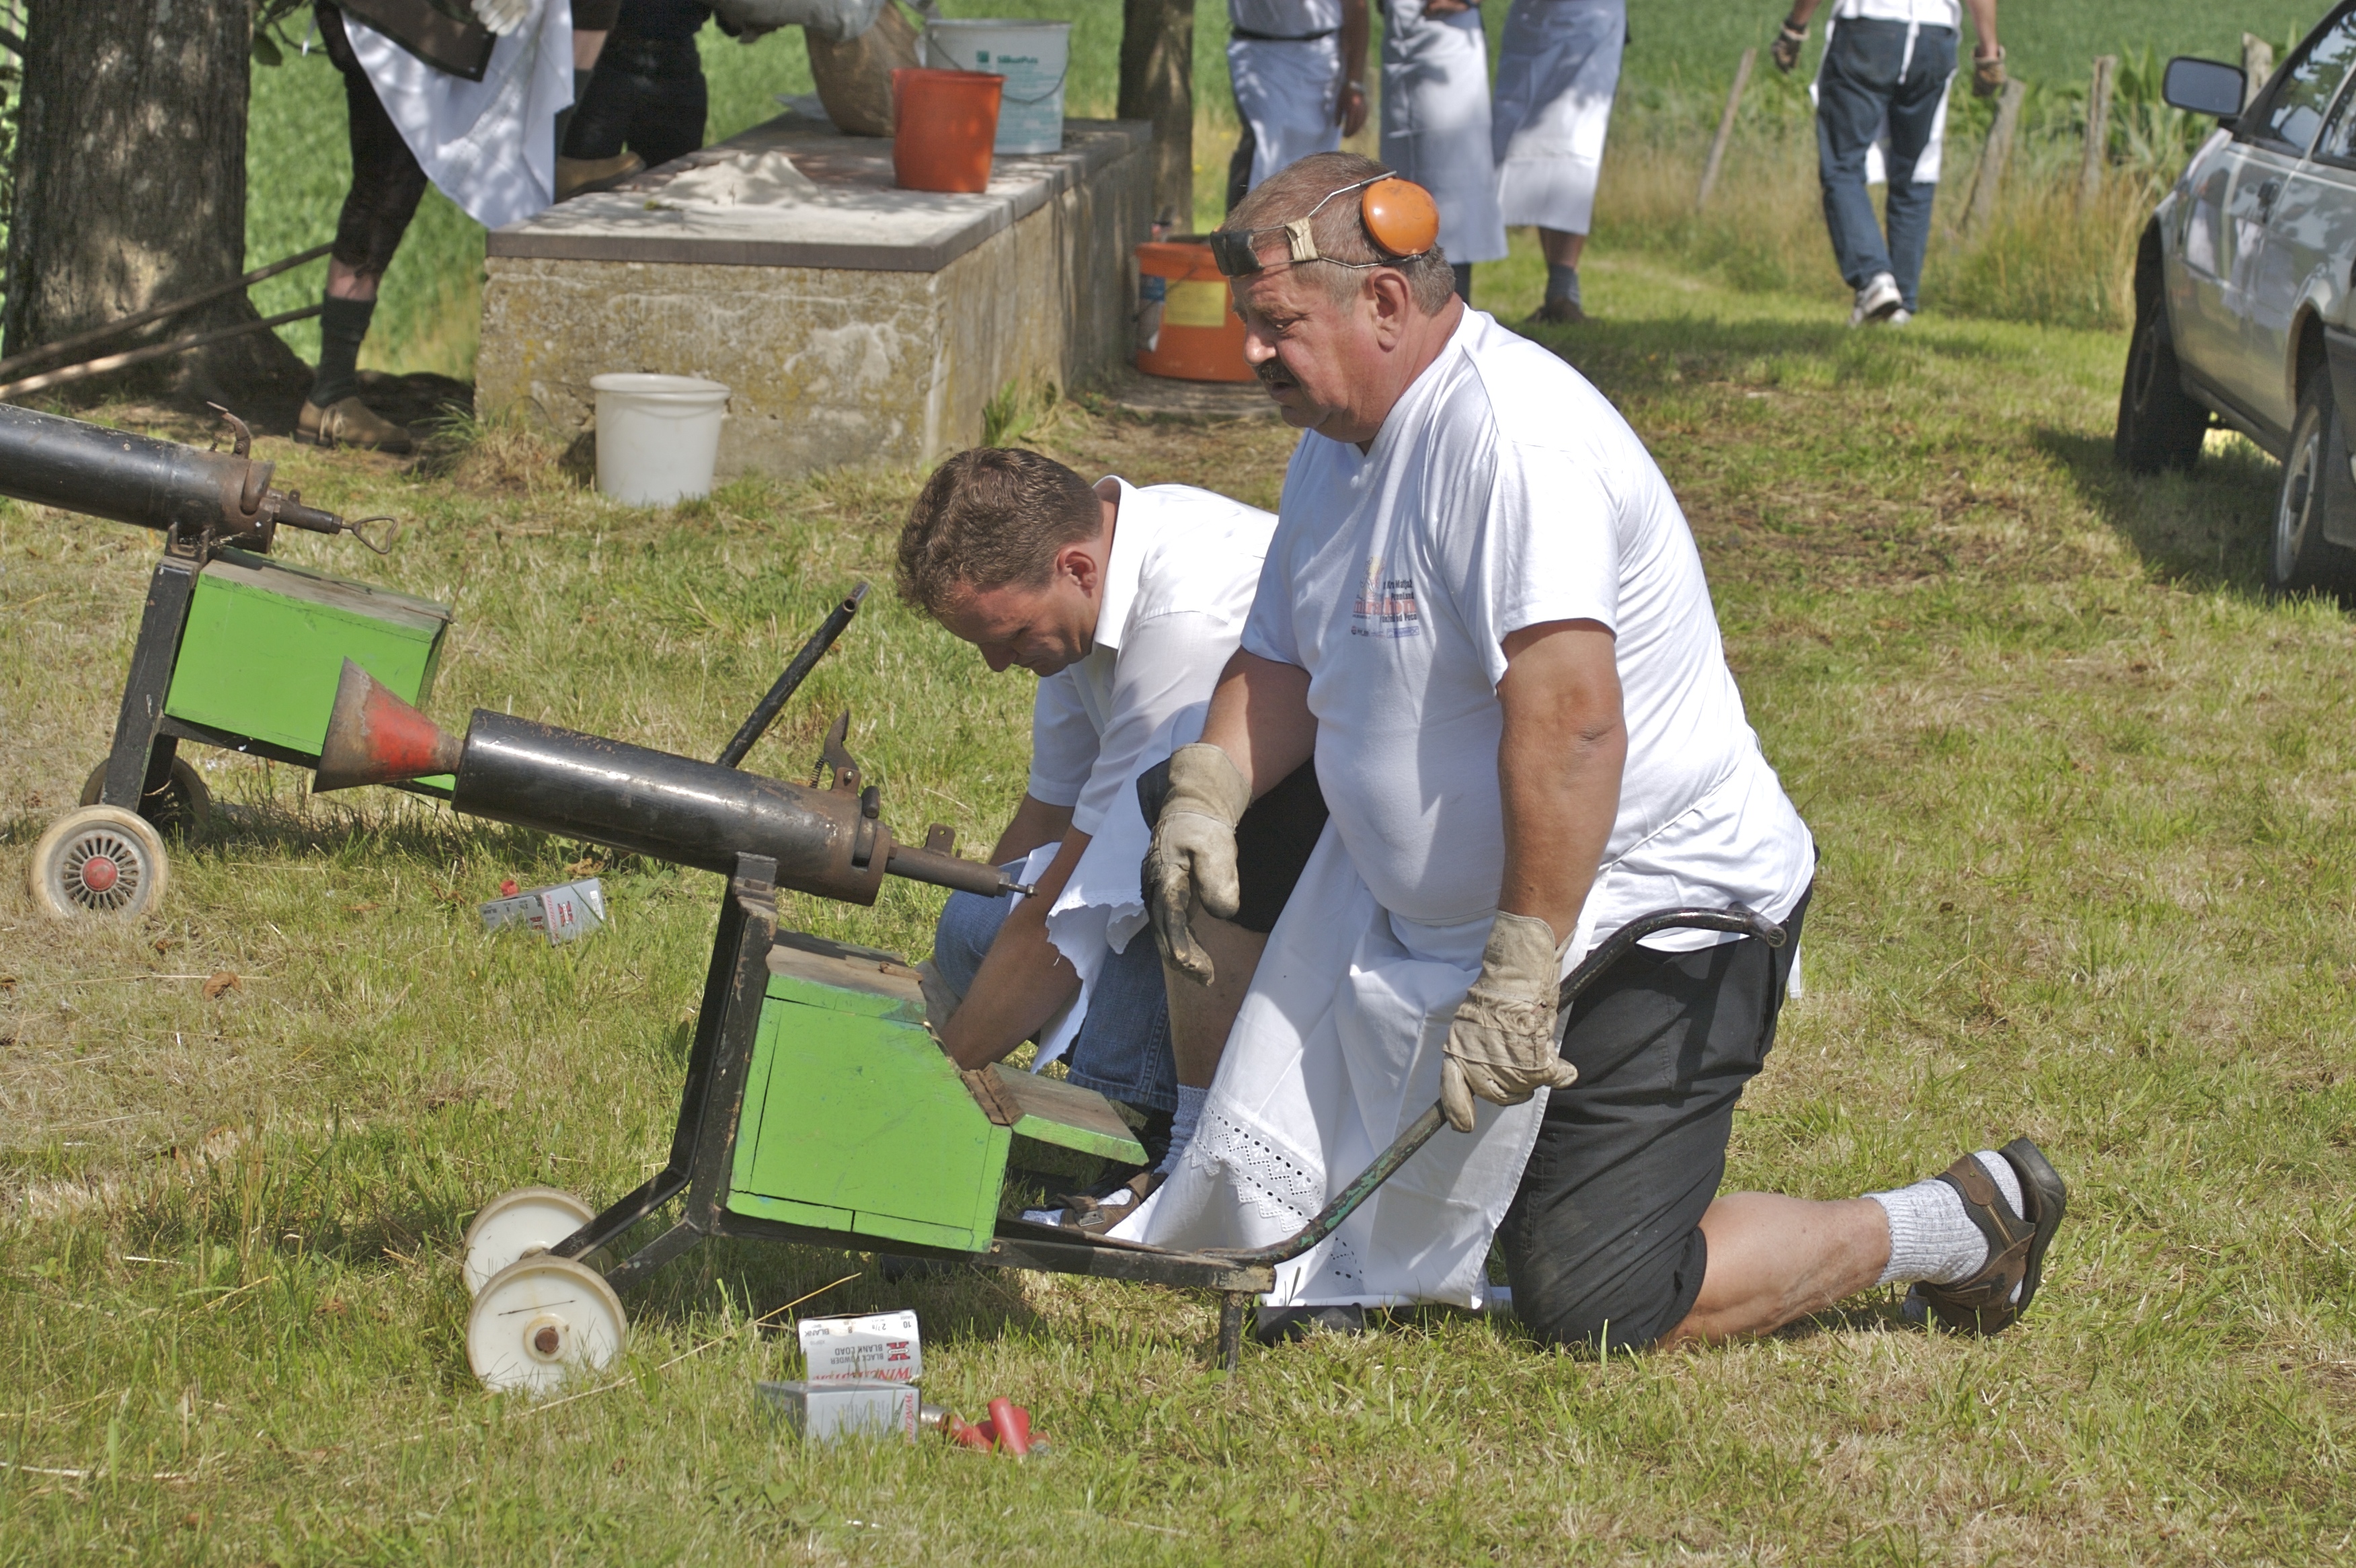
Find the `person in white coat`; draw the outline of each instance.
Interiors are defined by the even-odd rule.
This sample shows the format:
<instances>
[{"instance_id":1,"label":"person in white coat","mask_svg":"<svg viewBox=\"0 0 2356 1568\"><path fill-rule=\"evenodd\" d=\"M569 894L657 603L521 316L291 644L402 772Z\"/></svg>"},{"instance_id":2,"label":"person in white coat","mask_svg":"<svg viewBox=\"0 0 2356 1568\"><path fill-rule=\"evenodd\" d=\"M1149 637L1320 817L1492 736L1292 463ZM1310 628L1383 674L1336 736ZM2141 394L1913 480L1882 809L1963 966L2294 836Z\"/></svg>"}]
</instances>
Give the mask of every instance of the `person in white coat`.
<instances>
[{"instance_id":1,"label":"person in white coat","mask_svg":"<svg viewBox=\"0 0 2356 1568\"><path fill-rule=\"evenodd\" d=\"M1451 264L1458 295L1470 300L1473 264L1503 259L1508 252L1495 180L1487 48L1477 0L1386 0L1380 153L1385 163L1430 191L1441 215L1440 244Z\"/></svg>"},{"instance_id":2,"label":"person in white coat","mask_svg":"<svg viewBox=\"0 0 2356 1568\"><path fill-rule=\"evenodd\" d=\"M1229 0L1228 64L1241 133L1230 164L1226 207L1230 210L1253 187L1292 161L1315 152L1333 150L1363 127L1367 110L1365 78L1369 27L1368 0Z\"/></svg>"},{"instance_id":3,"label":"person in white coat","mask_svg":"<svg viewBox=\"0 0 2356 1568\"><path fill-rule=\"evenodd\" d=\"M1158 940L1188 974L1216 976L1190 937L1193 911L1233 908L1240 860L1233 824L1258 793L1312 758L1331 818L1262 953L1187 1155L1137 1224L1145 1241L1185 1249L1266 1245L1293 1233L1437 1100L1449 1123L1328 1239L1280 1271L1256 1334L1290 1336L1309 1316L1346 1327L1371 1304L1485 1305L1491 1240L1502 1241L1517 1317L1543 1340L1626 1348L1763 1332L1880 1282L1918 1281L1926 1306L1954 1326L1996 1333L2029 1305L2067 1194L2029 1140L1963 1156L1939 1178L1837 1203L1719 1191L1735 1102L1770 1049L1814 881L1814 843L1744 718L1694 540L1663 475L1608 401L1559 358L1456 299L1440 258L1389 219L1405 197L1371 161L1333 153L1301 161L1256 190L1224 225L1219 255L1247 331L1246 353L1288 423L1301 429L1249 621L1211 701L1201 741L1175 752L1144 875ZM1739 906L1780 925L1782 938L1669 930L1632 950L1558 1015L1558 981L1601 939L1651 909Z\"/></svg>"},{"instance_id":4,"label":"person in white coat","mask_svg":"<svg viewBox=\"0 0 2356 1568\"><path fill-rule=\"evenodd\" d=\"M1503 220L1507 226L1536 226L1547 271L1544 299L1535 319L1548 322L1584 321L1578 268L1591 225L1594 201L1628 28L1626 0L1514 0L1503 33L1493 115L1493 134Z\"/></svg>"}]
</instances>

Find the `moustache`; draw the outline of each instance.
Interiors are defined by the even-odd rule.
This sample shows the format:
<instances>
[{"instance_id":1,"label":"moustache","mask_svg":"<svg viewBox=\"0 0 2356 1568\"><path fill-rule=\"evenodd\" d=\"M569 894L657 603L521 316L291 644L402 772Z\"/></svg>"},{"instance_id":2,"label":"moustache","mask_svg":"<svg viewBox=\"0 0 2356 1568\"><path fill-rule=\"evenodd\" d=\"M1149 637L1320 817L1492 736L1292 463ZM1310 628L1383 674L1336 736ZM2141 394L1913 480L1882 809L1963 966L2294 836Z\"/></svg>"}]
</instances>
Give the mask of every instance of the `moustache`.
<instances>
[{"instance_id":1,"label":"moustache","mask_svg":"<svg viewBox=\"0 0 2356 1568\"><path fill-rule=\"evenodd\" d=\"M1253 368L1255 374L1264 386L1270 389L1291 387L1298 383L1281 366L1280 361L1271 360Z\"/></svg>"}]
</instances>

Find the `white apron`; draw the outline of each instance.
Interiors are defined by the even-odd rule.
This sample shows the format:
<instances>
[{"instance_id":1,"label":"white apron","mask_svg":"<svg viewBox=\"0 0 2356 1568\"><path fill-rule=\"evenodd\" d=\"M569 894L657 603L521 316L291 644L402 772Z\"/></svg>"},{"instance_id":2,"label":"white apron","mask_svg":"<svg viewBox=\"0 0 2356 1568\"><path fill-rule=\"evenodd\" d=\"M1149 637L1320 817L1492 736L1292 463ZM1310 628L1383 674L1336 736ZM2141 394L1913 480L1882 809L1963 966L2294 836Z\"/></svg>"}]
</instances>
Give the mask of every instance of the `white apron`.
<instances>
[{"instance_id":1,"label":"white apron","mask_svg":"<svg viewBox=\"0 0 2356 1568\"><path fill-rule=\"evenodd\" d=\"M1456 1007L1478 972L1493 914L1447 928L1426 927L1394 917L1376 903L1330 822L1275 928L1226 1048L1193 1142L1169 1181L1117 1235L1173 1248L1259 1246L1293 1235L1438 1098L1444 1042ZM1511 1202L1542 1121L1545 1091L1519 1107L1479 1103L1473 1134L1443 1129L1323 1244L1279 1270L1269 1305L1439 1303L1476 1308L1485 1302L1489 1240Z\"/></svg>"},{"instance_id":2,"label":"white apron","mask_svg":"<svg viewBox=\"0 0 2356 1568\"><path fill-rule=\"evenodd\" d=\"M1237 114L1249 126L1256 145L1249 183L1254 187L1299 158L1339 148L1341 136L1336 113L1341 52L1337 36L1304 41L1275 41L1231 38L1226 48Z\"/></svg>"},{"instance_id":3,"label":"white apron","mask_svg":"<svg viewBox=\"0 0 2356 1568\"><path fill-rule=\"evenodd\" d=\"M1493 134L1503 220L1507 225L1535 225L1567 233L1584 234L1590 231L1593 206L1627 31L1626 0L1515 0L1505 27L1495 89Z\"/></svg>"},{"instance_id":4,"label":"white apron","mask_svg":"<svg viewBox=\"0 0 2356 1568\"><path fill-rule=\"evenodd\" d=\"M390 116L430 180L474 220L493 230L531 216L552 203L554 188L553 117L573 101L571 10L562 0L539 0L538 12L515 32L497 40L483 81L475 83L433 68L383 35L347 14L346 27L352 49Z\"/></svg>"},{"instance_id":5,"label":"white apron","mask_svg":"<svg viewBox=\"0 0 2356 1568\"><path fill-rule=\"evenodd\" d=\"M1448 17L1425 18L1422 0L1387 0L1383 60L1381 158L1385 163L1430 191L1440 212L1440 242L1450 263L1490 262L1507 255L1505 226L1497 202L1485 40L1477 7Z\"/></svg>"},{"instance_id":6,"label":"white apron","mask_svg":"<svg viewBox=\"0 0 2356 1568\"><path fill-rule=\"evenodd\" d=\"M1915 166L1913 184L1936 184L1941 177L1945 125L1954 77L1952 72L1942 94L1932 134ZM1888 129L1886 118L1867 151L1865 178L1868 186L1886 184ZM1827 16L1824 55L1820 56L1818 75L1811 80L1809 89L1812 108L1819 102L1819 88L1824 59L1829 56L1832 37L1837 19ZM1910 24L1906 47L1899 74L1901 82L1911 68L1912 53L1919 33L1919 24Z\"/></svg>"}]
</instances>

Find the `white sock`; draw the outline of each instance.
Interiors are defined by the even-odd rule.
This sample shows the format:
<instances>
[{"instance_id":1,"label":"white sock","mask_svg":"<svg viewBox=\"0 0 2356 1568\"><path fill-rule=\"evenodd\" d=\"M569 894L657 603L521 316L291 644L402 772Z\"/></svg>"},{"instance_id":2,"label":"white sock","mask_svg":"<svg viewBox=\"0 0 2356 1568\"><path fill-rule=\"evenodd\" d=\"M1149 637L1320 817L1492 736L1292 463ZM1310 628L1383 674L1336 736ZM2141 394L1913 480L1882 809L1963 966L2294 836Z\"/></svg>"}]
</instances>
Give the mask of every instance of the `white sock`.
<instances>
[{"instance_id":1,"label":"white sock","mask_svg":"<svg viewBox=\"0 0 2356 1568\"><path fill-rule=\"evenodd\" d=\"M1919 1281L1944 1284L1965 1280L1987 1263L1990 1251L1986 1238L1967 1216L1961 1195L1942 1179L1931 1178L1894 1191L1867 1194L1885 1209L1890 1238L1890 1257L1877 1284ZM2016 1173L1999 1153L1984 1149L1975 1155L2016 1214L2023 1213L2023 1195Z\"/></svg>"},{"instance_id":2,"label":"white sock","mask_svg":"<svg viewBox=\"0 0 2356 1568\"><path fill-rule=\"evenodd\" d=\"M1177 1089L1177 1103L1173 1115L1169 1147L1164 1158L1155 1168L1156 1174L1167 1176L1175 1173L1178 1164L1195 1133L1200 1115L1207 1096L1208 1089L1179 1085Z\"/></svg>"}]
</instances>

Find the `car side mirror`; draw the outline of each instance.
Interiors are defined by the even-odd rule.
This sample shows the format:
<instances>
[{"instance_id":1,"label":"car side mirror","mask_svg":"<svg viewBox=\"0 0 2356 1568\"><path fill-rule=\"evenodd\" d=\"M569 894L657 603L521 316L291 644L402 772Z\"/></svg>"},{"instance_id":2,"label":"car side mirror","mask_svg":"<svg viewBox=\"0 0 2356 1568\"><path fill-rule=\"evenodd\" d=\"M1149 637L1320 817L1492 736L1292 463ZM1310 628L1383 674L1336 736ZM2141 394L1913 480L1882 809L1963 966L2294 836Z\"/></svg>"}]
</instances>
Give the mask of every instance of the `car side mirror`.
<instances>
[{"instance_id":1,"label":"car side mirror","mask_svg":"<svg viewBox=\"0 0 2356 1568\"><path fill-rule=\"evenodd\" d=\"M2182 111L2230 121L2238 117L2244 108L2247 83L2244 70L2229 64L2190 57L2177 57L2169 61L2163 78L2162 97L2169 105Z\"/></svg>"}]
</instances>

